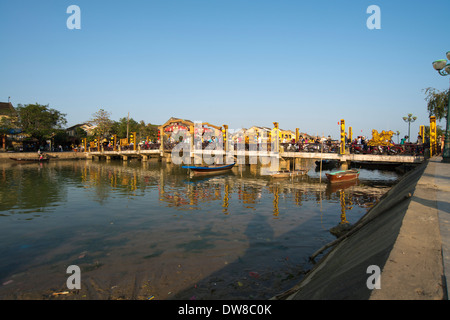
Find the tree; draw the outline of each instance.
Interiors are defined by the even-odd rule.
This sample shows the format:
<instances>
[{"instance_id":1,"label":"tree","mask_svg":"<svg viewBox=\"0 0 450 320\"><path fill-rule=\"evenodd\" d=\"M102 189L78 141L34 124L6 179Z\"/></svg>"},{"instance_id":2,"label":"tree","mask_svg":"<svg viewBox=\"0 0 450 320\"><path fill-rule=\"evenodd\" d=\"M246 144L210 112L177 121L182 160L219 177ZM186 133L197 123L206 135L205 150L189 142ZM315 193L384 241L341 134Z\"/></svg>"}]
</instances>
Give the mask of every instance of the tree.
<instances>
[{"instance_id":1,"label":"tree","mask_svg":"<svg viewBox=\"0 0 450 320\"><path fill-rule=\"evenodd\" d=\"M437 121L446 118L447 114L449 92L450 88L444 91L438 91L434 88L429 87L423 90L425 92L426 96L425 100L427 101L427 109L430 117L435 116Z\"/></svg>"},{"instance_id":2,"label":"tree","mask_svg":"<svg viewBox=\"0 0 450 320\"><path fill-rule=\"evenodd\" d=\"M65 146L69 144L70 144L69 136L66 130L61 129L57 129L56 131L55 129L53 136L52 135L54 145L57 146L62 145L60 146Z\"/></svg>"},{"instance_id":3,"label":"tree","mask_svg":"<svg viewBox=\"0 0 450 320\"><path fill-rule=\"evenodd\" d=\"M158 127L149 123L147 125L142 119L139 124L140 129L139 130L141 137L145 138L148 137L153 141L155 141L157 138L158 131Z\"/></svg>"},{"instance_id":4,"label":"tree","mask_svg":"<svg viewBox=\"0 0 450 320\"><path fill-rule=\"evenodd\" d=\"M114 132L118 137L122 138L126 138L127 136L127 131L128 133L135 132L139 132L139 124L132 118L122 117L124 118L120 118L118 122L115 122L113 128L114 128Z\"/></svg>"},{"instance_id":5,"label":"tree","mask_svg":"<svg viewBox=\"0 0 450 320\"><path fill-rule=\"evenodd\" d=\"M66 115L55 109L49 108L49 105L41 105L36 103L34 104L29 104L24 106L19 104L17 108L17 126L22 129L23 132L38 140L40 144L51 137L55 130L60 129L67 123Z\"/></svg>"},{"instance_id":6,"label":"tree","mask_svg":"<svg viewBox=\"0 0 450 320\"><path fill-rule=\"evenodd\" d=\"M109 135L113 129L114 121L110 119L110 117L111 113L104 110L105 109L100 109L100 110L93 114L93 118L88 122L96 127L94 128L93 132L94 136L99 136L103 138Z\"/></svg>"},{"instance_id":7,"label":"tree","mask_svg":"<svg viewBox=\"0 0 450 320\"><path fill-rule=\"evenodd\" d=\"M87 136L87 132L83 129L79 127L76 127L75 132L75 136L78 138L86 138Z\"/></svg>"},{"instance_id":8,"label":"tree","mask_svg":"<svg viewBox=\"0 0 450 320\"><path fill-rule=\"evenodd\" d=\"M7 135L11 133L15 128L16 130L16 125L17 117L12 115L8 115L10 116L6 116L0 117L0 148L5 149L6 149L6 139Z\"/></svg>"},{"instance_id":9,"label":"tree","mask_svg":"<svg viewBox=\"0 0 450 320\"><path fill-rule=\"evenodd\" d=\"M0 136L9 134L11 131L17 128L16 124L17 120L17 117L15 116L6 116L0 118Z\"/></svg>"}]
</instances>

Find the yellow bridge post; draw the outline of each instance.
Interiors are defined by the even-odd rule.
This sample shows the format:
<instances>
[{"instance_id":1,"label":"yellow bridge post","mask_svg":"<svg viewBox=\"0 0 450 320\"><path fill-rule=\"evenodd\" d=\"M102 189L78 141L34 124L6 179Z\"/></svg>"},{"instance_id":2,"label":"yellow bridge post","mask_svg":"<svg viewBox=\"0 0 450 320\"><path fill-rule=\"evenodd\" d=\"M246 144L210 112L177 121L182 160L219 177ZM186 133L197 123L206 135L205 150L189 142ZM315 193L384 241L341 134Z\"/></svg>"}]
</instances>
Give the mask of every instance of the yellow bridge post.
<instances>
[{"instance_id":1,"label":"yellow bridge post","mask_svg":"<svg viewBox=\"0 0 450 320\"><path fill-rule=\"evenodd\" d=\"M274 150L271 151L273 152L277 152L277 154L280 150L280 142L279 144L280 139L280 135L279 126L278 122L273 122L274 128L272 131L271 138L272 140L275 139L274 142L275 142L274 146Z\"/></svg>"},{"instance_id":2,"label":"yellow bridge post","mask_svg":"<svg viewBox=\"0 0 450 320\"><path fill-rule=\"evenodd\" d=\"M222 133L223 137L224 151L227 152L228 150L228 125L223 125Z\"/></svg>"},{"instance_id":3,"label":"yellow bridge post","mask_svg":"<svg viewBox=\"0 0 450 320\"><path fill-rule=\"evenodd\" d=\"M136 140L137 142L136 136L136 132L131 132L130 138L130 142L129 142L130 144L133 143L133 149L135 152L136 148Z\"/></svg>"},{"instance_id":4,"label":"yellow bridge post","mask_svg":"<svg viewBox=\"0 0 450 320\"><path fill-rule=\"evenodd\" d=\"M345 120L343 119L341 119L340 124L340 134L341 136L340 141L341 139L340 148L340 154L345 154L346 135L345 132Z\"/></svg>"},{"instance_id":5,"label":"yellow bridge post","mask_svg":"<svg viewBox=\"0 0 450 320\"><path fill-rule=\"evenodd\" d=\"M430 157L431 157L437 153L437 150L436 145L437 147L436 141L437 143L436 134L436 118L435 116L431 116L430 119Z\"/></svg>"}]
</instances>

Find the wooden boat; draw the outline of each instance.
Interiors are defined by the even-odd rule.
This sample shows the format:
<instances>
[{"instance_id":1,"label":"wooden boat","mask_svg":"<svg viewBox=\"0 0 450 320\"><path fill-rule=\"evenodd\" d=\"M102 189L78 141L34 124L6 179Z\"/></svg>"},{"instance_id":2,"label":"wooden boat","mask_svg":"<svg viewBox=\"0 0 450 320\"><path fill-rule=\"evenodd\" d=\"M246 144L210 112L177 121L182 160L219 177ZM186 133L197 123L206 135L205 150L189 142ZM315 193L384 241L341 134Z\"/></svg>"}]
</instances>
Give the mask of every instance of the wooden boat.
<instances>
[{"instance_id":1,"label":"wooden boat","mask_svg":"<svg viewBox=\"0 0 450 320\"><path fill-rule=\"evenodd\" d=\"M302 169L295 169L293 172L294 175L306 175L308 172L308 170Z\"/></svg>"},{"instance_id":2,"label":"wooden boat","mask_svg":"<svg viewBox=\"0 0 450 320\"><path fill-rule=\"evenodd\" d=\"M307 170L301 169L297 169L293 171L285 170L277 171L272 173L271 176L274 178L286 178L301 175L305 175L307 172Z\"/></svg>"},{"instance_id":3,"label":"wooden boat","mask_svg":"<svg viewBox=\"0 0 450 320\"><path fill-rule=\"evenodd\" d=\"M182 166L182 168L187 169L189 169L193 175L199 175L216 174L226 172L230 170L234 167L235 163L232 164L222 165L198 166Z\"/></svg>"},{"instance_id":4,"label":"wooden boat","mask_svg":"<svg viewBox=\"0 0 450 320\"><path fill-rule=\"evenodd\" d=\"M282 171L277 171L271 174L272 177L275 178L286 178L291 177L292 173L291 172L286 170L287 171L280 170Z\"/></svg>"},{"instance_id":5,"label":"wooden boat","mask_svg":"<svg viewBox=\"0 0 450 320\"><path fill-rule=\"evenodd\" d=\"M33 163L48 162L49 160L49 158L41 158L43 159L35 158L11 158L9 159L13 160L17 162L26 163Z\"/></svg>"},{"instance_id":6,"label":"wooden boat","mask_svg":"<svg viewBox=\"0 0 450 320\"><path fill-rule=\"evenodd\" d=\"M343 170L326 173L326 177L327 177L330 183L336 183L349 181L357 179L359 176L359 171L355 169L352 169L348 170Z\"/></svg>"},{"instance_id":7,"label":"wooden boat","mask_svg":"<svg viewBox=\"0 0 450 320\"><path fill-rule=\"evenodd\" d=\"M344 181L337 183L331 183L327 184L326 192L328 195L339 191L344 190L353 186L355 186L358 184L358 180L357 179L353 179L355 180Z\"/></svg>"}]
</instances>

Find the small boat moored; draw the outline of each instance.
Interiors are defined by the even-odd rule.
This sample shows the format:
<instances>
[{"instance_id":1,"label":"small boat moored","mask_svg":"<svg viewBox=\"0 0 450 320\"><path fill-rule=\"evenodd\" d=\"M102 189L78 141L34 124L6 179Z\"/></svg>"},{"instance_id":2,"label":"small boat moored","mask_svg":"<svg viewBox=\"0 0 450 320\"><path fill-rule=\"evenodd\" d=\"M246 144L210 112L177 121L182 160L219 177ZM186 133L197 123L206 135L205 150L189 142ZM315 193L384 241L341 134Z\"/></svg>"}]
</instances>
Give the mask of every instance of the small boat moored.
<instances>
[{"instance_id":1,"label":"small boat moored","mask_svg":"<svg viewBox=\"0 0 450 320\"><path fill-rule=\"evenodd\" d=\"M233 164L221 165L200 166L182 166L182 168L187 169L189 169L193 175L199 175L216 174L226 172L230 170L234 167L235 163L231 163Z\"/></svg>"},{"instance_id":2,"label":"small boat moored","mask_svg":"<svg viewBox=\"0 0 450 320\"><path fill-rule=\"evenodd\" d=\"M294 175L306 175L308 172L308 170L304 169L295 169L293 172Z\"/></svg>"},{"instance_id":3,"label":"small boat moored","mask_svg":"<svg viewBox=\"0 0 450 320\"><path fill-rule=\"evenodd\" d=\"M330 183L335 183L349 181L357 179L359 176L359 171L355 169L351 169L349 170L343 170L327 173L326 172L326 177L327 177Z\"/></svg>"},{"instance_id":4,"label":"small boat moored","mask_svg":"<svg viewBox=\"0 0 450 320\"><path fill-rule=\"evenodd\" d=\"M274 178L286 178L291 177L292 173L289 171L278 171L274 172L270 175Z\"/></svg>"},{"instance_id":5,"label":"small boat moored","mask_svg":"<svg viewBox=\"0 0 450 320\"><path fill-rule=\"evenodd\" d=\"M26 163L33 163L48 162L49 160L49 158L15 158L11 158L9 159L13 160L17 162Z\"/></svg>"},{"instance_id":6,"label":"small boat moored","mask_svg":"<svg viewBox=\"0 0 450 320\"><path fill-rule=\"evenodd\" d=\"M274 178L286 178L301 175L305 175L307 172L307 170L301 169L297 169L293 171L285 170L277 171L272 173L271 176Z\"/></svg>"}]
</instances>

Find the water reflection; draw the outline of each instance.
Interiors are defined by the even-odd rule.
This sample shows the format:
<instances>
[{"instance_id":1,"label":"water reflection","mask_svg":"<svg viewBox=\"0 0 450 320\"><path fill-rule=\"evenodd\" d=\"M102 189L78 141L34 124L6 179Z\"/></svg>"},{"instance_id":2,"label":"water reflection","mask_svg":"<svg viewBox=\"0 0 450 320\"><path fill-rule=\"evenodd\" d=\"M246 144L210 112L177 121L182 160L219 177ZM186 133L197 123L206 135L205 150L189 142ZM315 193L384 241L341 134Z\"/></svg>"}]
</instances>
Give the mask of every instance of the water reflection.
<instances>
[{"instance_id":1,"label":"water reflection","mask_svg":"<svg viewBox=\"0 0 450 320\"><path fill-rule=\"evenodd\" d=\"M198 298L267 298L297 281L300 274L307 266L307 256L332 238L327 230L339 223L346 222L354 223L386 192L395 179L390 175L379 174L375 188L370 185L374 180L363 180L346 185L329 185L312 170L307 176L277 181L259 174L258 167L236 167L228 174L192 179L179 166L159 162L119 161L69 161L15 166L10 163L0 163L0 244L0 284L13 280L12 285L0 287L0 297L24 298L29 291L36 291L39 298L59 285L48 286L58 280L63 284L65 280L64 266L77 263L82 269L87 288L85 293L88 298L144 298L150 293L159 299L188 298L194 295ZM138 288L128 286L138 282ZM144 286L148 280L152 285ZM22 285L14 287L21 280ZM116 288L122 288L119 294Z\"/></svg>"},{"instance_id":2,"label":"water reflection","mask_svg":"<svg viewBox=\"0 0 450 320\"><path fill-rule=\"evenodd\" d=\"M223 214L229 214L230 199L235 196L244 209L255 209L263 196L272 195L273 217L279 216L280 212L279 206L280 198L289 198L294 206L301 206L304 200L316 199L317 203L321 201L344 201L340 191L347 190L346 196L348 203L353 203L359 206L369 207L386 191L382 188L373 188L358 181L341 184L327 184L325 180L321 183L316 179L303 176L295 180L289 179L276 181L264 176L256 176L254 171L246 172L239 168L228 174L192 179L179 167L171 164L147 163L123 164L119 162L105 164L100 162L76 161L69 163L37 164L18 166L11 170L3 163L0 180L3 187L0 189L1 211L24 212L43 210L63 202L67 200L68 186L74 185L85 190L85 196L102 204L112 197L122 196L131 197L142 196L157 189L159 201L181 210L198 210L203 203L221 201Z\"/></svg>"},{"instance_id":3,"label":"water reflection","mask_svg":"<svg viewBox=\"0 0 450 320\"><path fill-rule=\"evenodd\" d=\"M67 197L67 190L64 185L67 176L63 174L61 175L55 167L44 168L45 164L39 163L38 164L18 165L12 165L13 170L7 169L7 165L1 166L0 185L0 211L2 215L8 215L11 213L22 213L33 213L37 216L42 212L50 211L60 203L66 201ZM9 214L7 210L12 210Z\"/></svg>"}]
</instances>

